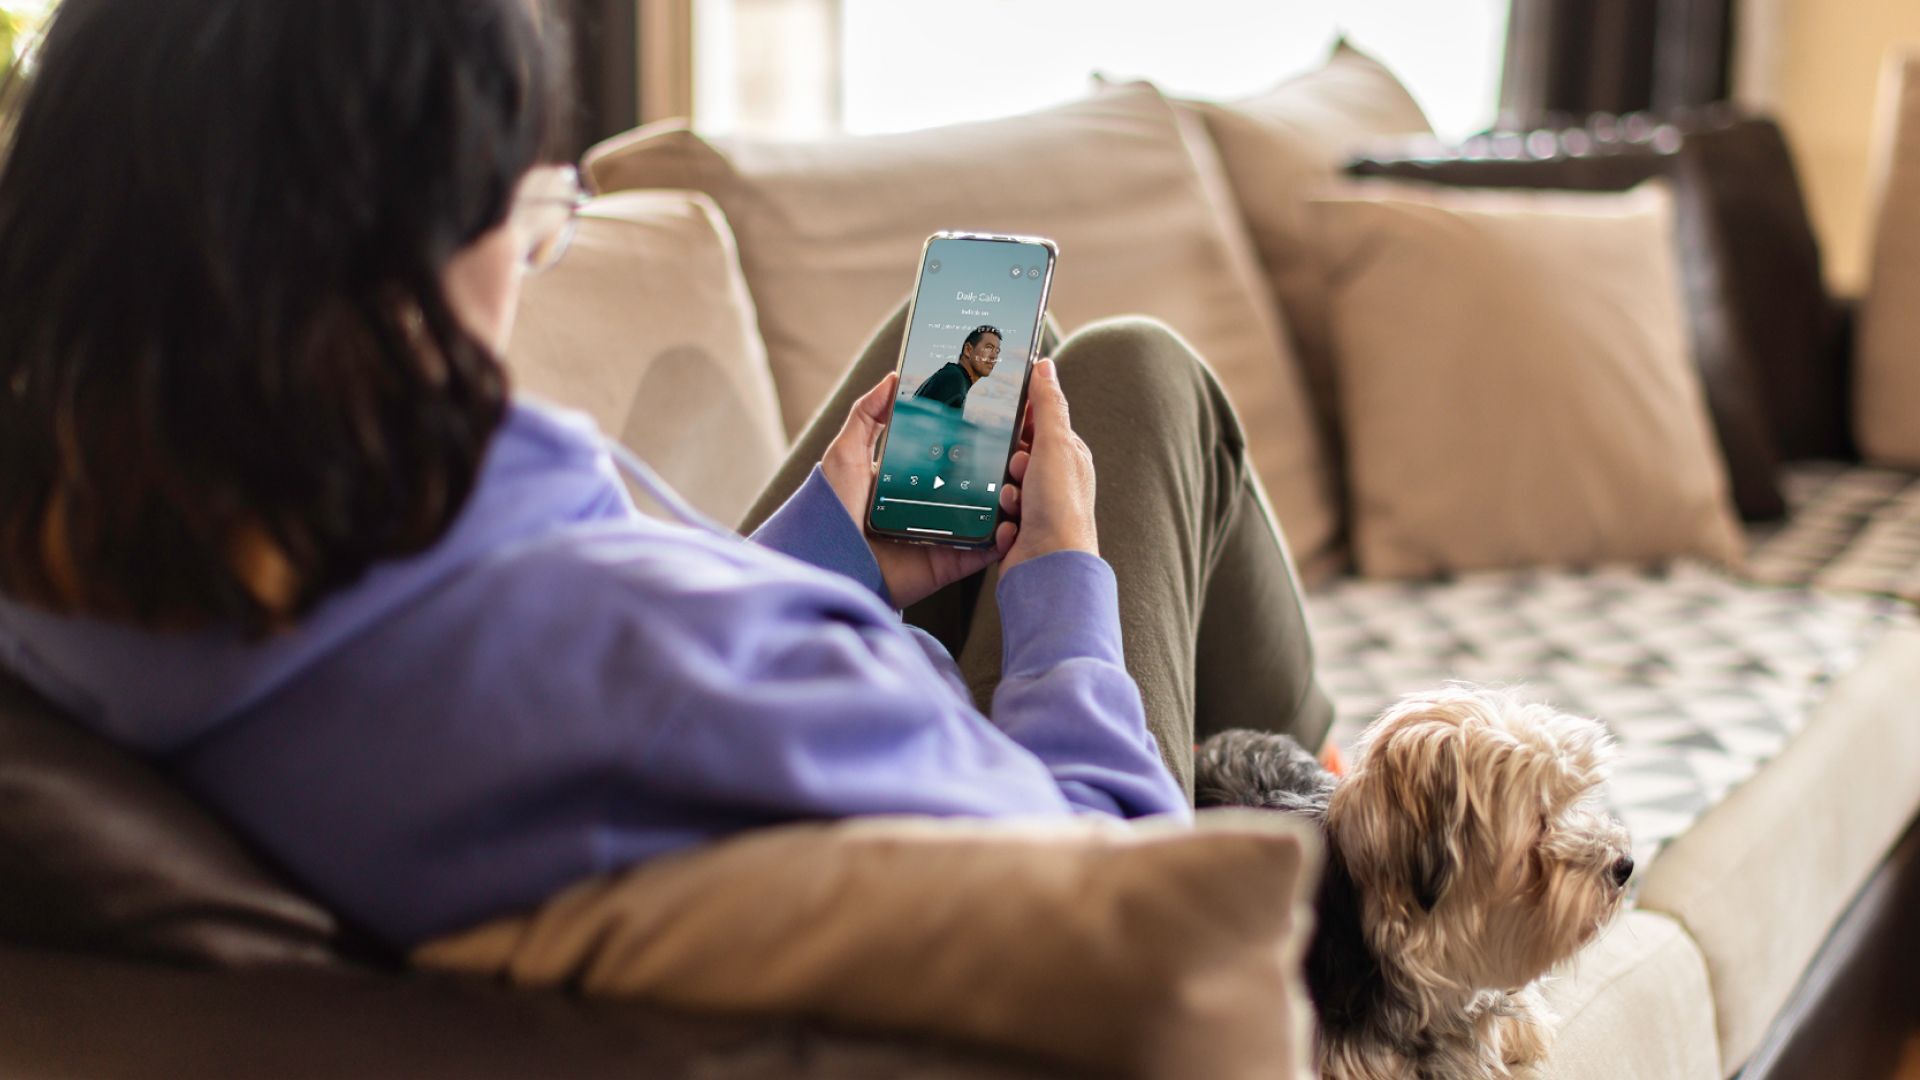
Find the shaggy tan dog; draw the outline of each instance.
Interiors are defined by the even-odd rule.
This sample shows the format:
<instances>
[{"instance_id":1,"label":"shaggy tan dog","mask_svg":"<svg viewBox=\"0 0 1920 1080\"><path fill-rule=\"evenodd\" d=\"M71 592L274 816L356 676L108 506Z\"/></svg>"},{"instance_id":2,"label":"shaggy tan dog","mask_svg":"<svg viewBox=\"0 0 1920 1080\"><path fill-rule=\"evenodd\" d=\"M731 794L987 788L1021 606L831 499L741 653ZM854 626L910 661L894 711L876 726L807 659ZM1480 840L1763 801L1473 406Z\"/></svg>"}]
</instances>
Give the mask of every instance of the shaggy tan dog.
<instances>
[{"instance_id":1,"label":"shaggy tan dog","mask_svg":"<svg viewBox=\"0 0 1920 1080\"><path fill-rule=\"evenodd\" d=\"M1606 810L1601 795L1613 749L1603 726L1500 691L1455 687L1403 699L1364 732L1349 776L1337 782L1287 736L1247 731L1225 732L1203 743L1195 765L1200 804L1264 806L1318 818L1327 840L1328 863L1318 900L1320 924L1306 965L1321 1021L1320 1065L1328 1080L1499 1078L1545 1058L1554 1021L1533 984L1551 967L1592 940L1617 911L1633 868L1626 831Z\"/></svg>"}]
</instances>

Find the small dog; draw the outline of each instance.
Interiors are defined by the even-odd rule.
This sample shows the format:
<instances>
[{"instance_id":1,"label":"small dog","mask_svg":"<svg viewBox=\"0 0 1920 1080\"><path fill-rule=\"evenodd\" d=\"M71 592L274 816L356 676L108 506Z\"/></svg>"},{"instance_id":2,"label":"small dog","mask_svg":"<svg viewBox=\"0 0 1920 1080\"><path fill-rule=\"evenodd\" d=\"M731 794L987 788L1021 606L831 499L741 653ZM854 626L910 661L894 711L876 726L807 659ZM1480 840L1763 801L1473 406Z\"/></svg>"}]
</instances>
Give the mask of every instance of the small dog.
<instances>
[{"instance_id":1,"label":"small dog","mask_svg":"<svg viewBox=\"0 0 1920 1080\"><path fill-rule=\"evenodd\" d=\"M1338 781L1289 736L1245 730L1221 732L1200 745L1194 765L1199 806L1254 806L1302 814L1319 822L1328 858L1317 897L1318 927L1305 964L1308 986L1320 1015L1319 1064L1327 1080L1502 1078L1545 1057L1555 1021L1533 983L1551 967L1592 940L1617 911L1633 868L1626 831L1601 805L1600 794L1614 750L1603 726L1499 691L1454 687L1401 700L1364 732L1348 777Z\"/></svg>"}]
</instances>

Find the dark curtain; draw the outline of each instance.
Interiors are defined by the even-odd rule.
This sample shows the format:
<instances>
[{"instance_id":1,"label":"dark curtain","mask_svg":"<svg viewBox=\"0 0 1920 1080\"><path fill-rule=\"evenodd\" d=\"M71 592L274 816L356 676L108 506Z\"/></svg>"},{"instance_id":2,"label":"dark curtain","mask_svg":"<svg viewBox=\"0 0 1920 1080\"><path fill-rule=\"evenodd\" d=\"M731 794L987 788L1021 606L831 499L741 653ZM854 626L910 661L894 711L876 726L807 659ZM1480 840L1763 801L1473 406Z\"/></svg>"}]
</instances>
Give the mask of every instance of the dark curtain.
<instances>
[{"instance_id":1,"label":"dark curtain","mask_svg":"<svg viewBox=\"0 0 1920 1080\"><path fill-rule=\"evenodd\" d=\"M557 18L567 36L575 109L566 149L575 158L598 141L636 126L638 118L637 0L546 0L550 13Z\"/></svg>"},{"instance_id":2,"label":"dark curtain","mask_svg":"<svg viewBox=\"0 0 1920 1080\"><path fill-rule=\"evenodd\" d=\"M1619 114L1649 109L1664 112L1722 101L1729 93L1733 0L1513 0L1502 84L1499 126L1507 131L1574 125L1596 112Z\"/></svg>"}]
</instances>

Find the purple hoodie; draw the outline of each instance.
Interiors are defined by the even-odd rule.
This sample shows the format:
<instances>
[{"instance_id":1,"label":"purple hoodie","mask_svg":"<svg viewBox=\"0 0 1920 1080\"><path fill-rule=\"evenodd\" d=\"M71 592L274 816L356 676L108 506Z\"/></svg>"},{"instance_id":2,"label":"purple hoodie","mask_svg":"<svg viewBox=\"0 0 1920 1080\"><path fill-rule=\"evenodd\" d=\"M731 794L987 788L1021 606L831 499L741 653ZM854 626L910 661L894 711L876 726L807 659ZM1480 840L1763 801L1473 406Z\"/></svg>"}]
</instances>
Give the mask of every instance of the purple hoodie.
<instances>
[{"instance_id":1,"label":"purple hoodie","mask_svg":"<svg viewBox=\"0 0 1920 1080\"><path fill-rule=\"evenodd\" d=\"M818 470L748 542L700 520L671 525L639 514L588 418L519 399L493 441L470 500L440 543L419 556L383 564L323 604L295 630L256 644L226 634L159 634L0 602L0 661L104 736L164 766L340 912L400 948L533 904L580 879L751 827L799 819L875 814L1018 816L1188 814L1182 791L1164 767L1122 658L1114 575L1100 558L1066 551L1031 560L1001 576L1004 670L988 719L977 713L951 656L890 608L872 551Z\"/></svg>"}]
</instances>

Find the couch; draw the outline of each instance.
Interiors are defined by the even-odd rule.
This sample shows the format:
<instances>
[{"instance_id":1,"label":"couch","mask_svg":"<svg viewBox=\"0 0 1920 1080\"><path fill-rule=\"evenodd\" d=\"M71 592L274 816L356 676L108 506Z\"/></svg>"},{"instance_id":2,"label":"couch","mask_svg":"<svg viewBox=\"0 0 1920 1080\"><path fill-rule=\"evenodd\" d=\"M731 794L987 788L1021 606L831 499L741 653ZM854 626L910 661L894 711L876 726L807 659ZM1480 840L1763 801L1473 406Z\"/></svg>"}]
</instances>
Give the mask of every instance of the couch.
<instances>
[{"instance_id":1,"label":"couch","mask_svg":"<svg viewBox=\"0 0 1920 1080\"><path fill-rule=\"evenodd\" d=\"M1516 681L1611 722L1626 751L1616 795L1640 855L1631 907L1548 987L1562 1025L1546 1077L1872 1076L1891 1038L1920 1015L1910 973L1920 965L1920 726L1911 721L1920 653L1912 564L1886 563L1884 535L1920 528L1920 485L1906 472L1849 462L1849 315L1826 296L1786 147L1763 119L1717 115L1633 119L1441 149L1392 76L1343 45L1323 71L1239 104L1170 102L1150 86L1115 86L1049 115L920 135L797 146L707 141L680 126L642 129L588 155L598 198L563 266L530 283L510 363L520 388L585 409L718 519L736 520L859 340L903 295L911 262L897 237L933 227L991 226L1063 239L1056 317L1070 327L1113 313L1147 311L1186 335L1214 365L1249 424L1249 448L1312 589L1317 648L1344 742L1384 699L1445 677ZM1328 277L1305 259L1315 225L1302 200L1265 192L1331 181L1357 139L1375 140L1353 171L1457 185L1609 190L1663 175L1674 187L1688 332L1735 507L1749 519L1740 571L1684 557L1657 565L1513 566L1382 581L1355 564L1343 442L1341 328L1327 312ZM16 686L0 686L0 1066L8 1075L1025 1076L1050 1070L997 1050L782 1018L708 1016L401 970L148 768L79 733ZM1014 193L1005 176L924 184L984 139L1021 164L1034 190Z\"/></svg>"}]
</instances>

